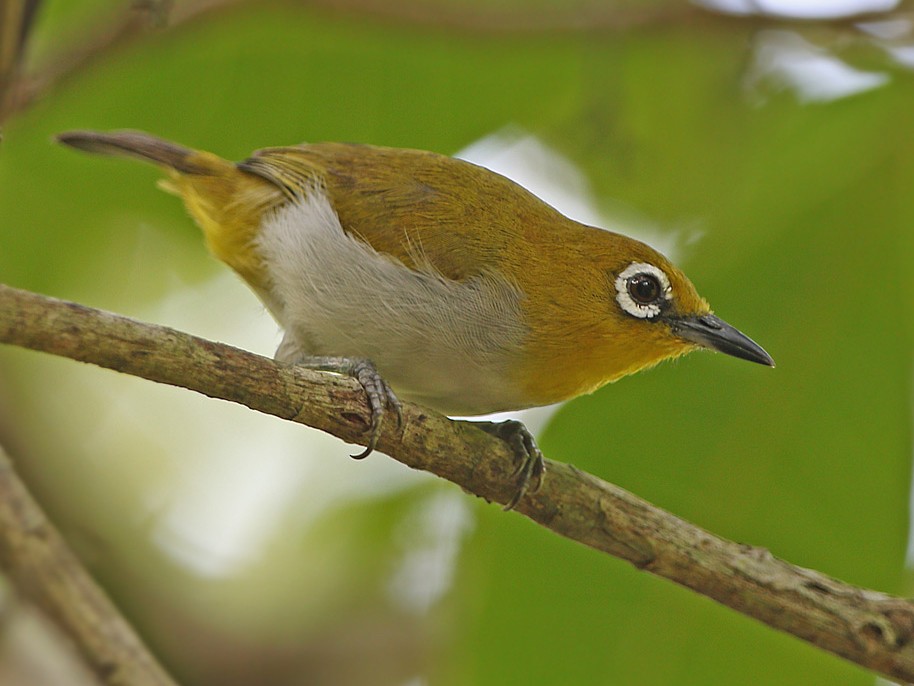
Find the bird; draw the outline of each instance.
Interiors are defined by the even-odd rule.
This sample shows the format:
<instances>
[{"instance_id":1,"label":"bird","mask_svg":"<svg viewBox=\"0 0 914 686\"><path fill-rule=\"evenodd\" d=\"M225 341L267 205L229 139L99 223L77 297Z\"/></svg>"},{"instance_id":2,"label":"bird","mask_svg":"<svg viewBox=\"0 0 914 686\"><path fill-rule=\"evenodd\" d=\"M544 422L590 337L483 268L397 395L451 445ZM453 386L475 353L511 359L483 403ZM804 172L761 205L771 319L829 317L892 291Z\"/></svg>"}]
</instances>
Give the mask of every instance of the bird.
<instances>
[{"instance_id":1,"label":"bird","mask_svg":"<svg viewBox=\"0 0 914 686\"><path fill-rule=\"evenodd\" d=\"M355 376L364 389L371 412L363 458L374 449L385 415L392 413L402 423L401 400L415 403L446 415L470 417L553 404L591 392L622 377L702 347L771 367L775 363L762 347L716 315L685 274L654 248L629 236L574 221L506 177L466 161L433 152L350 143L327 142L263 148L238 163L136 130L95 131L79 130L58 134L58 142L91 153L132 157L155 164L166 172L159 186L180 198L202 231L208 250L247 283L284 331L275 356L277 362ZM516 419L505 422L474 422L482 429L505 440L517 456L516 489L505 509L514 508L527 492L541 486L546 466L531 434Z\"/></svg>"}]
</instances>

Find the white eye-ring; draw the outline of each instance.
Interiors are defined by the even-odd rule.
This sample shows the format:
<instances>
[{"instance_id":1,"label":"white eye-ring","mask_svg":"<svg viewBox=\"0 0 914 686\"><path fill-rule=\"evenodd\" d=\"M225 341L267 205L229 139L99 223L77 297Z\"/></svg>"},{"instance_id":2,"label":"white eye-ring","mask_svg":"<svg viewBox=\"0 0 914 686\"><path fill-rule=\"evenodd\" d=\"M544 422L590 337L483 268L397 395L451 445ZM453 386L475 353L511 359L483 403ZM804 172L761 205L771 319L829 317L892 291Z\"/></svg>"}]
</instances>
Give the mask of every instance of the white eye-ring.
<instances>
[{"instance_id":1,"label":"white eye-ring","mask_svg":"<svg viewBox=\"0 0 914 686\"><path fill-rule=\"evenodd\" d=\"M615 283L616 291L616 300L623 310L632 316L643 319L650 319L660 314L662 302L672 299L672 290L667 275L660 269L648 263L635 262L631 264L617 276Z\"/></svg>"}]
</instances>

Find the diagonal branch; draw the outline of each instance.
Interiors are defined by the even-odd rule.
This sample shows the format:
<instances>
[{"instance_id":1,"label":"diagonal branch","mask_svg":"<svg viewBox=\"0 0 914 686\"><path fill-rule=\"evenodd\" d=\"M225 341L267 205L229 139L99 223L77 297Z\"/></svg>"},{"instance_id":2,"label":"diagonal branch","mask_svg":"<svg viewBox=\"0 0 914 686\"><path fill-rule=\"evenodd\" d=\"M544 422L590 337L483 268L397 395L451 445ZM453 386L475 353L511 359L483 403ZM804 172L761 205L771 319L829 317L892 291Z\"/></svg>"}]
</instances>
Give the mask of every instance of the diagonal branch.
<instances>
[{"instance_id":1,"label":"diagonal branch","mask_svg":"<svg viewBox=\"0 0 914 686\"><path fill-rule=\"evenodd\" d=\"M0 569L6 572L18 591L39 607L70 637L101 683L111 686L177 686L148 651L136 634L84 568L49 521L16 474L10 461L0 446Z\"/></svg>"},{"instance_id":2,"label":"diagonal branch","mask_svg":"<svg viewBox=\"0 0 914 686\"><path fill-rule=\"evenodd\" d=\"M850 585L777 559L764 549L728 541L678 518L624 490L566 464L550 462L542 489L522 499L516 510L557 533L630 562L635 566L694 590L740 612L872 670L902 681L914 681L914 602ZM163 383L180 386L326 431L348 442L364 443L367 409L359 384L348 378L279 365L266 358L163 327L134 321L117 315L0 285L0 341L91 363ZM487 500L506 503L514 492L511 451L500 441L463 422L456 422L414 405L404 405L402 434L387 423L377 448L410 467L430 471Z\"/></svg>"}]
</instances>

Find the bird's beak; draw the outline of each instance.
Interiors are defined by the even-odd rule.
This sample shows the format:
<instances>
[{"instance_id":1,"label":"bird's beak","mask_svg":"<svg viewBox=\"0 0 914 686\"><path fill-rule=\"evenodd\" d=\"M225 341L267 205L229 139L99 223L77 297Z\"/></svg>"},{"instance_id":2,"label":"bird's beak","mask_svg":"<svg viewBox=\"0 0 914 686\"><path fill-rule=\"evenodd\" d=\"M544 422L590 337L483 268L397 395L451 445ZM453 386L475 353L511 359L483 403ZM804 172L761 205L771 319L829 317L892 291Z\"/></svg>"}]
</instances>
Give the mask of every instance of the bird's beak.
<instances>
[{"instance_id":1,"label":"bird's beak","mask_svg":"<svg viewBox=\"0 0 914 686\"><path fill-rule=\"evenodd\" d=\"M681 317L671 317L668 321L673 333L680 338L703 347L712 349L732 356L772 367L776 366L773 360L765 350L738 330L711 313L693 316Z\"/></svg>"}]
</instances>

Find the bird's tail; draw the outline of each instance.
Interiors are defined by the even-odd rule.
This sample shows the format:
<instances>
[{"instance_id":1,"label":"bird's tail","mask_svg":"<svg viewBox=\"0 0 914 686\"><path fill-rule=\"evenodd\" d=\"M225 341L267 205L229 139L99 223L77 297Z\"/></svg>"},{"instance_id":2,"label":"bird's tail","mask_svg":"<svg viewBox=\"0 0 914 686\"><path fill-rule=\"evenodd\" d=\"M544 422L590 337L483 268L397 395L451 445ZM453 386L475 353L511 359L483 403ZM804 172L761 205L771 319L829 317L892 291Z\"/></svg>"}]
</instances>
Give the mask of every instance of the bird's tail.
<instances>
[{"instance_id":1,"label":"bird's tail","mask_svg":"<svg viewBox=\"0 0 914 686\"><path fill-rule=\"evenodd\" d=\"M57 141L71 147L95 154L123 156L144 160L183 174L198 175L218 175L236 167L233 163L208 153L194 150L140 131L126 130L104 132L77 130L58 134Z\"/></svg>"},{"instance_id":2,"label":"bird's tail","mask_svg":"<svg viewBox=\"0 0 914 686\"><path fill-rule=\"evenodd\" d=\"M256 175L243 171L234 163L211 153L192 149L139 131L123 130L107 132L72 131L59 134L56 139L63 144L91 153L131 157L153 163L163 168L170 177L159 182L161 188L182 198L189 212L201 228L211 252L257 287L264 279L261 261L252 247L264 213L283 199L282 193L275 185Z\"/></svg>"}]
</instances>

